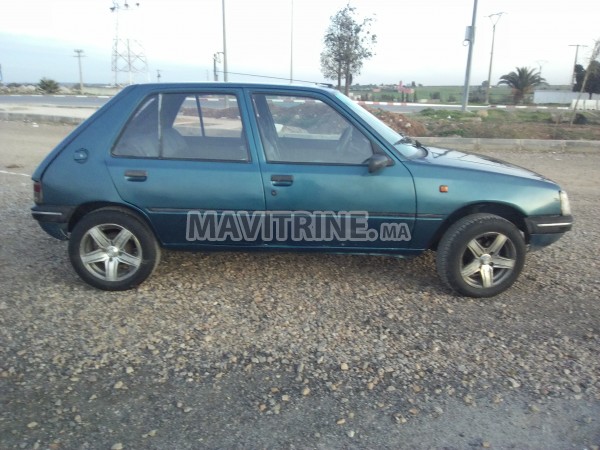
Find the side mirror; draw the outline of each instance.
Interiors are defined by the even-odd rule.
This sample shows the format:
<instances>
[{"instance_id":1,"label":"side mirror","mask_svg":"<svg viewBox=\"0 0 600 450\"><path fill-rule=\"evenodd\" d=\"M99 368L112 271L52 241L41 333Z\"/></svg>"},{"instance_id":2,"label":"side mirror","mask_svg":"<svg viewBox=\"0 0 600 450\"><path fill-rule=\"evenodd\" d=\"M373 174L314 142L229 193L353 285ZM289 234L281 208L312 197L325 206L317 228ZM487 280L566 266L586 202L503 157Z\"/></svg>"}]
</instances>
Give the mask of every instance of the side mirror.
<instances>
[{"instance_id":1,"label":"side mirror","mask_svg":"<svg viewBox=\"0 0 600 450\"><path fill-rule=\"evenodd\" d=\"M382 154L376 153L368 160L368 169L369 173L373 173L380 170L389 165L390 161L388 157Z\"/></svg>"}]
</instances>

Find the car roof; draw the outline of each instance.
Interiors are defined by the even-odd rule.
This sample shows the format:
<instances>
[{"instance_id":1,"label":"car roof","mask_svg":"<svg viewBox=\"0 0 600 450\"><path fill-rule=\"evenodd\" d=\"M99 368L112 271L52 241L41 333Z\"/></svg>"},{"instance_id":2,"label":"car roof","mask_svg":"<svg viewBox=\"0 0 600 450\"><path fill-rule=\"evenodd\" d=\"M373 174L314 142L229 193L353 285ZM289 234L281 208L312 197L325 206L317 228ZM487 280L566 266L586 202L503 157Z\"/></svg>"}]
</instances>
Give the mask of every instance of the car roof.
<instances>
[{"instance_id":1,"label":"car roof","mask_svg":"<svg viewBox=\"0 0 600 450\"><path fill-rule=\"evenodd\" d=\"M153 91L163 89L167 90L176 89L216 88L229 88L238 89L243 88L260 89L277 90L296 89L311 91L318 91L330 93L338 92L330 85L322 84L294 84L277 83L223 82L170 82L168 83L153 83L135 84L128 87L132 88Z\"/></svg>"}]
</instances>

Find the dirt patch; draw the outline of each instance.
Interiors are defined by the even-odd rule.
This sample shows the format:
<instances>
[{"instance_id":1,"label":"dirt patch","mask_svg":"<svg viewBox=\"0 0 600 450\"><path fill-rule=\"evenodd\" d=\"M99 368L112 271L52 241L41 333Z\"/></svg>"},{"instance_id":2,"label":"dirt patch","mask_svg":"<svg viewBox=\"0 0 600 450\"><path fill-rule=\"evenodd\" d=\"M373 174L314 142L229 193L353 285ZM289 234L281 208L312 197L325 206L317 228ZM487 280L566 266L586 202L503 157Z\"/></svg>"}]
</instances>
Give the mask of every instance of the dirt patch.
<instances>
[{"instance_id":1,"label":"dirt patch","mask_svg":"<svg viewBox=\"0 0 600 450\"><path fill-rule=\"evenodd\" d=\"M368 110L382 121L395 130L407 135L414 136L429 136L426 126L420 121L410 118L404 114L381 110L382 109L371 109L367 108Z\"/></svg>"}]
</instances>

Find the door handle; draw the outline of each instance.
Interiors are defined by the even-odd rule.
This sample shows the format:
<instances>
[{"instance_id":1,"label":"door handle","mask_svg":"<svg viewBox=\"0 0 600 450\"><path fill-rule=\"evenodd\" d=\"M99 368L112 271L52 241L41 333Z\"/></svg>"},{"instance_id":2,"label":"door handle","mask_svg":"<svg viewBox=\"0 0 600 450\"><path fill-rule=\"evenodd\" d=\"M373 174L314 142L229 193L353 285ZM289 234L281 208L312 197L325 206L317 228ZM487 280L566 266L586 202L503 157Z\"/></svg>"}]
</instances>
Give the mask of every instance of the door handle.
<instances>
[{"instance_id":1,"label":"door handle","mask_svg":"<svg viewBox=\"0 0 600 450\"><path fill-rule=\"evenodd\" d=\"M124 174L126 180L128 181L137 182L141 182L146 181L147 177L147 171L143 170L126 170Z\"/></svg>"},{"instance_id":2,"label":"door handle","mask_svg":"<svg viewBox=\"0 0 600 450\"><path fill-rule=\"evenodd\" d=\"M273 186L291 186L293 183L293 176L291 175L272 175L271 178L271 182Z\"/></svg>"}]
</instances>

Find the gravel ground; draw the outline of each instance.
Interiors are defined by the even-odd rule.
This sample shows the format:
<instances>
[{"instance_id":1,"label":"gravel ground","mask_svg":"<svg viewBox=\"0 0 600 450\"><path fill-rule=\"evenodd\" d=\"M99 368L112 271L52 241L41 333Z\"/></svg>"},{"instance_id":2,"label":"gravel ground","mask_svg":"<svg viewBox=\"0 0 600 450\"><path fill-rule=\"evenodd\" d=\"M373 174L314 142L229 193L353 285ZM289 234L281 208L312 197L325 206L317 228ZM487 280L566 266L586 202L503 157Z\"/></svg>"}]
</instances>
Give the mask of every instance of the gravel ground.
<instances>
[{"instance_id":1,"label":"gravel ground","mask_svg":"<svg viewBox=\"0 0 600 450\"><path fill-rule=\"evenodd\" d=\"M457 297L449 293L437 278L433 253L409 261L385 257L256 253L165 253L157 272L137 290L112 294L90 288L78 279L68 261L66 243L49 238L30 217L31 183L26 176L71 127L0 121L0 445L1 449L238 448L516 448L597 449L600 444L600 289L597 255L600 249L600 154L495 152L496 156L540 172L560 182L570 194L577 226L559 242L543 251L529 254L524 273L512 289L496 298L477 300Z\"/></svg>"}]
</instances>

